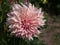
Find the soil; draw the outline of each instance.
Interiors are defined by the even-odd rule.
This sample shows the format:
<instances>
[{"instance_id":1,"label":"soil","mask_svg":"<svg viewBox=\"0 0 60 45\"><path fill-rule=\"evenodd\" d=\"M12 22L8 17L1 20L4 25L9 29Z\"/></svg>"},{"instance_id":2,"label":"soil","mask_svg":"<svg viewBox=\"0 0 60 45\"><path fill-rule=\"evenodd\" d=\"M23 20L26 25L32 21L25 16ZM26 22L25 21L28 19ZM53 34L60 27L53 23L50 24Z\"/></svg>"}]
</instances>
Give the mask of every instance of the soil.
<instances>
[{"instance_id":1,"label":"soil","mask_svg":"<svg viewBox=\"0 0 60 45\"><path fill-rule=\"evenodd\" d=\"M43 31L42 29L42 33L40 35L40 40L42 40L48 45L60 45L60 15L58 16L51 16L47 15L47 29L46 27Z\"/></svg>"}]
</instances>

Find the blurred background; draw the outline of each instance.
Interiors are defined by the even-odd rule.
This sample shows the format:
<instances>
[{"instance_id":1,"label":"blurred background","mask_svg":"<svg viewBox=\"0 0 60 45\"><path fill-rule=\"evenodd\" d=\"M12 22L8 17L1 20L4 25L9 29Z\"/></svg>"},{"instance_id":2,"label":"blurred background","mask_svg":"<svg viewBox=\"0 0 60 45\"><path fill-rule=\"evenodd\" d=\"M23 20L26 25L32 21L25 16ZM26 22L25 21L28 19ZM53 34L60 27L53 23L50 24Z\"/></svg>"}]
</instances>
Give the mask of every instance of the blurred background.
<instances>
[{"instance_id":1,"label":"blurred background","mask_svg":"<svg viewBox=\"0 0 60 45\"><path fill-rule=\"evenodd\" d=\"M0 45L60 45L60 0L0 0ZM12 37L10 36L10 32L8 30L8 26L6 24L7 13L8 13L10 9L11 11L11 7L10 7L13 3L18 2L20 4L22 2L27 2L25 1L32 3L33 4L38 8L40 8L41 6L42 10L43 11L44 11L45 18L47 21L46 20L46 25L43 27L41 28L44 30L41 30L42 32L39 37L39 39L35 38L34 39L36 40L30 41L26 41L22 39L14 37Z\"/></svg>"}]
</instances>

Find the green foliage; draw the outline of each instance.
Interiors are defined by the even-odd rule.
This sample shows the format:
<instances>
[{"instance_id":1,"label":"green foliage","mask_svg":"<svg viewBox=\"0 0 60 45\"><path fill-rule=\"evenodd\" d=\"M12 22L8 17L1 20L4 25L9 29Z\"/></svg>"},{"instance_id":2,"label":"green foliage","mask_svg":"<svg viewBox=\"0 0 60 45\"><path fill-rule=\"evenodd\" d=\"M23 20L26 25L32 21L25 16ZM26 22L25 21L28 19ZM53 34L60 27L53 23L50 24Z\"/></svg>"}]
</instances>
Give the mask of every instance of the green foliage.
<instances>
[{"instance_id":1,"label":"green foliage","mask_svg":"<svg viewBox=\"0 0 60 45\"><path fill-rule=\"evenodd\" d=\"M21 0L17 0L19 4L23 1Z\"/></svg>"},{"instance_id":2,"label":"green foliage","mask_svg":"<svg viewBox=\"0 0 60 45\"><path fill-rule=\"evenodd\" d=\"M34 40L31 40L29 43L29 45L48 45L46 44L42 41L41 41L38 39L34 37Z\"/></svg>"}]
</instances>

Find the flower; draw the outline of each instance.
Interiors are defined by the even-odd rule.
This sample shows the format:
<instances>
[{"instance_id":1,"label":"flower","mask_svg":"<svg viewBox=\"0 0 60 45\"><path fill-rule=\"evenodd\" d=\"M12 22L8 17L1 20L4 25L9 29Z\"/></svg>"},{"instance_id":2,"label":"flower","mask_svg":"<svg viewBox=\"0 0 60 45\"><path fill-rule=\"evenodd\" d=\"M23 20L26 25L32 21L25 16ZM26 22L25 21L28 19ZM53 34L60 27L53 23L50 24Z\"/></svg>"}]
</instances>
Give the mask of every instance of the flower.
<instances>
[{"instance_id":1,"label":"flower","mask_svg":"<svg viewBox=\"0 0 60 45\"><path fill-rule=\"evenodd\" d=\"M33 7L35 6L30 3L29 4L28 6L27 6L22 3L20 4L22 5L16 4L15 3L12 7L12 11L7 14L8 18L7 19L7 24L9 25L9 29L11 32L11 34L17 37L19 37L25 39L30 39L28 40L32 39L33 41L33 36L38 37L38 36L41 32L37 29L39 26L43 26L45 24L45 20L43 20L44 16L43 15L43 11L42 13L41 8L37 9L39 8Z\"/></svg>"}]
</instances>

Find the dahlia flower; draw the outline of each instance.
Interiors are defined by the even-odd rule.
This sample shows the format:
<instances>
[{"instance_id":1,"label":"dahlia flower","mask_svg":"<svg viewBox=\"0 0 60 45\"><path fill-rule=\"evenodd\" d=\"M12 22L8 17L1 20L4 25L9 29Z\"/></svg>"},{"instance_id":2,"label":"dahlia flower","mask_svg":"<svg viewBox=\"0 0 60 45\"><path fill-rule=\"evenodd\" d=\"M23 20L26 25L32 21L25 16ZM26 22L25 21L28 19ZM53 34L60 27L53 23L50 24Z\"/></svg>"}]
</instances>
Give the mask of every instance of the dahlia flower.
<instances>
[{"instance_id":1,"label":"dahlia flower","mask_svg":"<svg viewBox=\"0 0 60 45\"><path fill-rule=\"evenodd\" d=\"M22 5L18 4L14 4L12 7L12 11L7 14L8 18L7 19L7 24L9 25L9 29L11 33L11 35L13 35L17 37L20 37L21 38L30 40L31 38L33 41L33 37L38 37L38 36L41 32L37 29L39 26L43 26L45 24L45 20L43 20L44 16L43 15L43 11L42 13L41 8L37 9L39 8L33 7L35 6L30 3L27 5L29 6L27 6L22 3L20 4Z\"/></svg>"}]
</instances>

